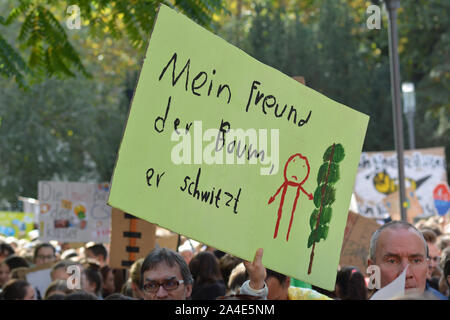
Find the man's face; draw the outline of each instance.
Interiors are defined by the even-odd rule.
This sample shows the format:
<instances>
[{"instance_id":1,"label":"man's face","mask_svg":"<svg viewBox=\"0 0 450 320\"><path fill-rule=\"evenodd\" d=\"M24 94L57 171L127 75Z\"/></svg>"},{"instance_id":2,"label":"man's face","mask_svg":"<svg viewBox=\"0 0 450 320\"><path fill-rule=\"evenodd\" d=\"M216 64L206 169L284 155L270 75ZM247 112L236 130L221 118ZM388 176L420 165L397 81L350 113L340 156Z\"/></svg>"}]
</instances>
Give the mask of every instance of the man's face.
<instances>
[{"instance_id":1,"label":"man's face","mask_svg":"<svg viewBox=\"0 0 450 320\"><path fill-rule=\"evenodd\" d=\"M54 262L56 258L54 252L53 248L49 247L44 247L40 248L36 255L35 264L37 265L41 265L47 263Z\"/></svg>"},{"instance_id":2,"label":"man's face","mask_svg":"<svg viewBox=\"0 0 450 320\"><path fill-rule=\"evenodd\" d=\"M380 266L381 276L381 288L395 280L404 270L408 264L410 264L406 273L405 293L416 293L420 294L424 292L426 285L426 281L428 270L428 263L424 243L417 233L410 229L396 229L390 228L382 231L378 239L375 258L375 262L369 259L369 264L374 264Z\"/></svg>"},{"instance_id":3,"label":"man's face","mask_svg":"<svg viewBox=\"0 0 450 320\"><path fill-rule=\"evenodd\" d=\"M287 300L288 298L288 287L283 283L282 285L276 277L267 277L265 281L268 288L268 294L267 299L270 300Z\"/></svg>"},{"instance_id":4,"label":"man's face","mask_svg":"<svg viewBox=\"0 0 450 320\"><path fill-rule=\"evenodd\" d=\"M428 245L430 261L429 267L429 271L430 271L429 275L431 278L431 276L435 270L439 263L440 256L440 252L438 248L433 244L431 243L427 243Z\"/></svg>"},{"instance_id":5,"label":"man's face","mask_svg":"<svg viewBox=\"0 0 450 320\"><path fill-rule=\"evenodd\" d=\"M1 263L0 266L0 288L9 280L10 276L10 271L8 265L4 264L6 263Z\"/></svg>"},{"instance_id":6,"label":"man's face","mask_svg":"<svg viewBox=\"0 0 450 320\"><path fill-rule=\"evenodd\" d=\"M183 280L180 270L179 266L175 264L173 267L169 267L166 263L162 262L153 269L145 271L143 274L143 282L144 286L150 282L155 281L161 283L165 280L173 279L174 280ZM192 290L192 285L190 284L187 285L183 283L178 285L178 288L171 290L167 290L161 285L156 292L157 293L144 292L144 300L184 300L190 297Z\"/></svg>"}]
</instances>

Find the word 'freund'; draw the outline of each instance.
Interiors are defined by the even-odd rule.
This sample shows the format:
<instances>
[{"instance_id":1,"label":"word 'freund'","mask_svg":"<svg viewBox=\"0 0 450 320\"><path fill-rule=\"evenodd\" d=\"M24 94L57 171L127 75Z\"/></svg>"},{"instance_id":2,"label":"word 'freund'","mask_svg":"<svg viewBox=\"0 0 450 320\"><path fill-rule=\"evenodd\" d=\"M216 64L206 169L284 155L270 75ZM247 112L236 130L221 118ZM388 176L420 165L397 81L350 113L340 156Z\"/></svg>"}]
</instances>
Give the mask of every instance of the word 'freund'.
<instances>
[{"instance_id":1,"label":"word 'freund'","mask_svg":"<svg viewBox=\"0 0 450 320\"><path fill-rule=\"evenodd\" d=\"M230 84L219 84L215 90L212 76L215 76L216 70L212 69L212 74L208 78L208 73L204 71L201 71L196 74L191 83L189 79L190 74L191 60L190 58L187 60L182 70L177 73L176 68L178 54L175 52L171 57L165 67L163 68L158 80L161 81L166 73L170 66L172 66L172 83L173 88L184 74L185 76L184 86L186 91L190 89L193 95L198 96L215 94L218 99L221 95L225 95L227 104L230 104L232 95ZM311 118L312 111L310 110L306 118L302 120L297 109L292 104L287 112L288 107L287 103L283 106L277 103L277 98L271 94L267 95L259 90L257 90L261 82L255 80L252 83L247 104L245 108L245 112L249 112L249 108L251 104L256 106L260 103L261 111L265 114L269 114L266 112L272 108L275 118L286 118L286 120L291 122L299 127L305 125ZM252 102L253 94L256 89L255 99ZM205 85L208 83L209 78L209 85Z\"/></svg>"}]
</instances>

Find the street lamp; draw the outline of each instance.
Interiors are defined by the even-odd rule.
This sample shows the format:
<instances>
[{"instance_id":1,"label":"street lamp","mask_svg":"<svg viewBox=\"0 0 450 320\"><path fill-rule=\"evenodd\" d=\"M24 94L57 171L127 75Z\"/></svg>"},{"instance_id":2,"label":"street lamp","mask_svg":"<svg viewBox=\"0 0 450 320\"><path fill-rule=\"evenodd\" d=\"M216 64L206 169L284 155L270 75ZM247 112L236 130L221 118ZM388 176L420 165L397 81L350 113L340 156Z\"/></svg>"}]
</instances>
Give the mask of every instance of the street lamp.
<instances>
[{"instance_id":1,"label":"street lamp","mask_svg":"<svg viewBox=\"0 0 450 320\"><path fill-rule=\"evenodd\" d=\"M394 135L398 161L399 192L400 194L400 206L401 220L407 221L406 207L408 206L406 199L405 192L404 156L403 129L400 90L400 72L398 52L398 34L396 21L397 17L397 10L400 6L400 0L384 0L388 11L389 23L389 42L391 85L392 104L393 108L394 130Z\"/></svg>"},{"instance_id":2,"label":"street lamp","mask_svg":"<svg viewBox=\"0 0 450 320\"><path fill-rule=\"evenodd\" d=\"M411 150L415 149L414 121L414 117L416 104L414 84L409 82L402 83L403 101L403 110L408 121L409 133L409 146Z\"/></svg>"}]
</instances>

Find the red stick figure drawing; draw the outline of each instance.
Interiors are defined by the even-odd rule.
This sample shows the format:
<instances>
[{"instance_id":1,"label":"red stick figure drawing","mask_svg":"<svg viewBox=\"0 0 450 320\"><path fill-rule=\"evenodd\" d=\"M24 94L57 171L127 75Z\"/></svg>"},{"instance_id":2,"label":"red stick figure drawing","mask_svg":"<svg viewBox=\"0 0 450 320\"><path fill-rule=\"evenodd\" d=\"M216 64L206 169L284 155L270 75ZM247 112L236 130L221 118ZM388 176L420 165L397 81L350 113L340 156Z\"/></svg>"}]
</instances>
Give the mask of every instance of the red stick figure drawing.
<instances>
[{"instance_id":1,"label":"red stick figure drawing","mask_svg":"<svg viewBox=\"0 0 450 320\"><path fill-rule=\"evenodd\" d=\"M269 199L268 204L272 203L280 192L282 188L283 190L280 203L278 211L278 216L275 228L274 239L277 237L279 225L281 219L282 213L282 209L284 202L286 193L289 186L297 187L296 195L292 210L289 226L286 238L286 241L288 241L290 231L293 221L294 214L300 194L300 190L306 195L308 196L309 200L313 200L313 195L305 191L302 186L308 178L310 172L310 168L309 164L308 159L301 154L298 153L291 156L286 163L284 169L284 180L283 184L279 187L275 194Z\"/></svg>"}]
</instances>

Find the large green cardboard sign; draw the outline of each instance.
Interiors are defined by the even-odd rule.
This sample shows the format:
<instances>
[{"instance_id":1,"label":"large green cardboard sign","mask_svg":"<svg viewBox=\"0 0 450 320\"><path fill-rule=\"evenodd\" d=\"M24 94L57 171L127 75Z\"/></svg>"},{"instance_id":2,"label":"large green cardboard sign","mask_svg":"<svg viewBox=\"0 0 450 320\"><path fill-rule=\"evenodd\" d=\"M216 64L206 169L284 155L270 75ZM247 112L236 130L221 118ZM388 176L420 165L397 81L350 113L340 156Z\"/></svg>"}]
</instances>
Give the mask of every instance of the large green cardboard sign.
<instances>
[{"instance_id":1,"label":"large green cardboard sign","mask_svg":"<svg viewBox=\"0 0 450 320\"><path fill-rule=\"evenodd\" d=\"M269 268L329 290L333 290L353 185L368 122L368 117L326 97L272 68L265 65L166 6L160 6L134 96L112 179L109 205L247 260L251 261L257 248L264 248L263 264Z\"/></svg>"}]
</instances>

